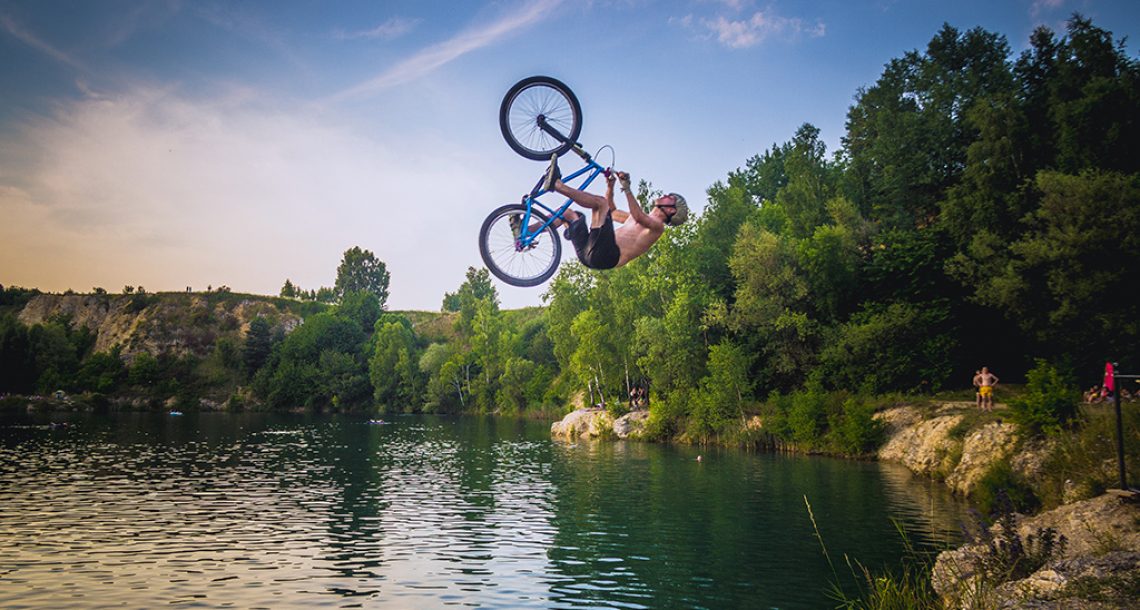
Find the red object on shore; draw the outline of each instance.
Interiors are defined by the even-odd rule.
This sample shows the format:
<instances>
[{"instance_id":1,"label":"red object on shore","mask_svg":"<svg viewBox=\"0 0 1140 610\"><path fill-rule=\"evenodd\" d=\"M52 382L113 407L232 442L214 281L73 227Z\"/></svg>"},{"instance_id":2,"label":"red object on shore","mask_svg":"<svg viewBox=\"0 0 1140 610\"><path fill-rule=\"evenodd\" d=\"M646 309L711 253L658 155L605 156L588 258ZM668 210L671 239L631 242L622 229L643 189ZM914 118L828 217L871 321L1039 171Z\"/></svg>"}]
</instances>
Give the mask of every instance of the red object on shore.
<instances>
[{"instance_id":1,"label":"red object on shore","mask_svg":"<svg viewBox=\"0 0 1140 610\"><path fill-rule=\"evenodd\" d=\"M1115 392L1114 377L1114 368L1112 362L1106 362L1105 369L1105 373L1103 385L1104 389L1111 393Z\"/></svg>"}]
</instances>

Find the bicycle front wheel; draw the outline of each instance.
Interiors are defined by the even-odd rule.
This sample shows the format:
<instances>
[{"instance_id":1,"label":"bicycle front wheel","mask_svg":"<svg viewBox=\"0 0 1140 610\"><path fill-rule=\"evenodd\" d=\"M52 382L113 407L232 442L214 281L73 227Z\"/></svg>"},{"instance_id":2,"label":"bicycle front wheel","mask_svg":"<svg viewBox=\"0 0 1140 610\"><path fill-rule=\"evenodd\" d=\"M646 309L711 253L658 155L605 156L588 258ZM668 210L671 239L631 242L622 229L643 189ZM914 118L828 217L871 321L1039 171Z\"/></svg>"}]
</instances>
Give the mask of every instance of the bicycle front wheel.
<instances>
[{"instance_id":1,"label":"bicycle front wheel","mask_svg":"<svg viewBox=\"0 0 1140 610\"><path fill-rule=\"evenodd\" d=\"M543 283L554 274L560 261L562 245L552 224L548 226L527 245L523 246L518 236L527 207L521 204L509 204L496 209L485 219L479 234L479 249L484 262L491 273L506 283L521 287L531 287ZM545 223L547 217L537 210L531 209L530 225Z\"/></svg>"},{"instance_id":2,"label":"bicycle front wheel","mask_svg":"<svg viewBox=\"0 0 1140 610\"><path fill-rule=\"evenodd\" d=\"M522 156L534 160L549 160L552 154L562 155L570 150L580 134L582 127L582 114L579 102L573 92L563 83L553 78L544 76L533 76L520 81L509 89L501 104L500 113L500 125L502 133L509 146ZM562 136L561 140L542 127L542 122Z\"/></svg>"}]
</instances>

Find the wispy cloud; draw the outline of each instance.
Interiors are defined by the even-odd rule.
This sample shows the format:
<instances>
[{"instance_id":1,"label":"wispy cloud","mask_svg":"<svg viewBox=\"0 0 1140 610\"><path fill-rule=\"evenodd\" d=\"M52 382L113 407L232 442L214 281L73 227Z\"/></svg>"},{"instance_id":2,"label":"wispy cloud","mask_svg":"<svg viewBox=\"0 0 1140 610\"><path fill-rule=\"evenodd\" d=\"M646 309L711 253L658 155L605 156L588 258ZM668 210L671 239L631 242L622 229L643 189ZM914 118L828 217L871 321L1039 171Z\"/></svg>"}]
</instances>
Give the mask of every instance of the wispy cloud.
<instances>
[{"instance_id":1,"label":"wispy cloud","mask_svg":"<svg viewBox=\"0 0 1140 610\"><path fill-rule=\"evenodd\" d=\"M397 38L407 33L420 23L421 19L413 19L397 17L393 17L371 29L352 32L341 30L334 31L333 37L339 40L370 39L390 40Z\"/></svg>"},{"instance_id":2,"label":"wispy cloud","mask_svg":"<svg viewBox=\"0 0 1140 610\"><path fill-rule=\"evenodd\" d=\"M1064 5L1064 0L1034 0L1031 5L1030 10L1030 14L1032 18L1038 18L1044 13L1050 13L1055 11Z\"/></svg>"},{"instance_id":3,"label":"wispy cloud","mask_svg":"<svg viewBox=\"0 0 1140 610\"><path fill-rule=\"evenodd\" d=\"M80 70L85 70L84 66L78 61L66 53L43 40L7 14L0 14L0 24L7 33L25 44L47 55L55 60Z\"/></svg>"},{"instance_id":4,"label":"wispy cloud","mask_svg":"<svg viewBox=\"0 0 1140 610\"><path fill-rule=\"evenodd\" d=\"M0 158L0 281L55 290L142 284L153 290L226 284L239 290L273 294L287 276L305 286L330 285L340 253L354 244L373 250L392 270L395 306L429 307L462 280L462 273L476 255L472 248L436 248L426 256L422 241L427 234L441 243L468 243L485 210L470 206L448 212L455 221L441 224L423 209L445 209L454 199L447 191L428 192L421 185L456 181L481 192L494 190L485 161L459 151L442 152L439 141L425 142L424 149L371 140L335 121L244 94L203 99L170 87L142 87L103 97L59 103L49 116L33 117L5 131ZM423 207L394 203L420 201Z\"/></svg>"},{"instance_id":5,"label":"wispy cloud","mask_svg":"<svg viewBox=\"0 0 1140 610\"><path fill-rule=\"evenodd\" d=\"M803 35L815 38L826 35L826 26L821 22L810 24L801 19L783 17L770 12L758 11L746 19L729 19L721 16L711 20L702 20L702 25L715 36L718 41L728 47L737 49L753 47L772 37L795 37Z\"/></svg>"},{"instance_id":6,"label":"wispy cloud","mask_svg":"<svg viewBox=\"0 0 1140 610\"><path fill-rule=\"evenodd\" d=\"M517 10L510 11L503 17L489 24L464 31L449 39L426 48L403 60L377 75L359 84L346 89L331 97L332 102L381 90L413 80L469 53L494 44L515 33L544 20L564 0L535 0Z\"/></svg>"}]
</instances>

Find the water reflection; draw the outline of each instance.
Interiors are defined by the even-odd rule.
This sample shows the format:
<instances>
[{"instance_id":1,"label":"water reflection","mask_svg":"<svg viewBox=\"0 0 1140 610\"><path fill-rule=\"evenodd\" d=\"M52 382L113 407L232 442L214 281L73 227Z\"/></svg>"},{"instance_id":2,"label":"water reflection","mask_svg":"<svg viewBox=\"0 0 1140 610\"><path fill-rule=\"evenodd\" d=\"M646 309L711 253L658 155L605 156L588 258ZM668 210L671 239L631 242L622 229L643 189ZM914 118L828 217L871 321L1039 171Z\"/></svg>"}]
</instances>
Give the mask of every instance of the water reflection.
<instances>
[{"instance_id":1,"label":"water reflection","mask_svg":"<svg viewBox=\"0 0 1140 610\"><path fill-rule=\"evenodd\" d=\"M75 417L71 427L56 431L29 417L0 421L0 605L36 608L121 606L143 608L176 603L211 607L360 606L383 608L466 606L513 608L625 607L821 607L830 578L803 501L807 495L833 558L847 554L871 566L895 564L904 544L891 519L900 522L918 544L939 544L955 527L957 506L939 490L890 465L706 450L700 463L692 448L625 443L553 444L545 424L478 418L398 417L391 426L373 426L362 420L254 415L126 415L96 418Z\"/></svg>"}]
</instances>

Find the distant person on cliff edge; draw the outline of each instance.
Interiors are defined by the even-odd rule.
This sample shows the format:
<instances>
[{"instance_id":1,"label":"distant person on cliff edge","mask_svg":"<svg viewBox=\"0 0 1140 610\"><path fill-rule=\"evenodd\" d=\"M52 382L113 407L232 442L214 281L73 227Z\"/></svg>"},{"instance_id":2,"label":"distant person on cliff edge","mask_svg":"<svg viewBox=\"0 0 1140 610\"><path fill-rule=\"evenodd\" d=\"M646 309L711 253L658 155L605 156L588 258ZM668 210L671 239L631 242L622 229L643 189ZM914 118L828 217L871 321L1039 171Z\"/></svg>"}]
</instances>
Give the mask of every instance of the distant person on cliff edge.
<instances>
[{"instance_id":1,"label":"distant person on cliff edge","mask_svg":"<svg viewBox=\"0 0 1140 610\"><path fill-rule=\"evenodd\" d=\"M983 411L993 411L993 391L999 380L997 376L990 373L988 367L982 367L980 371L974 378L974 385L978 387L980 406Z\"/></svg>"}]
</instances>

